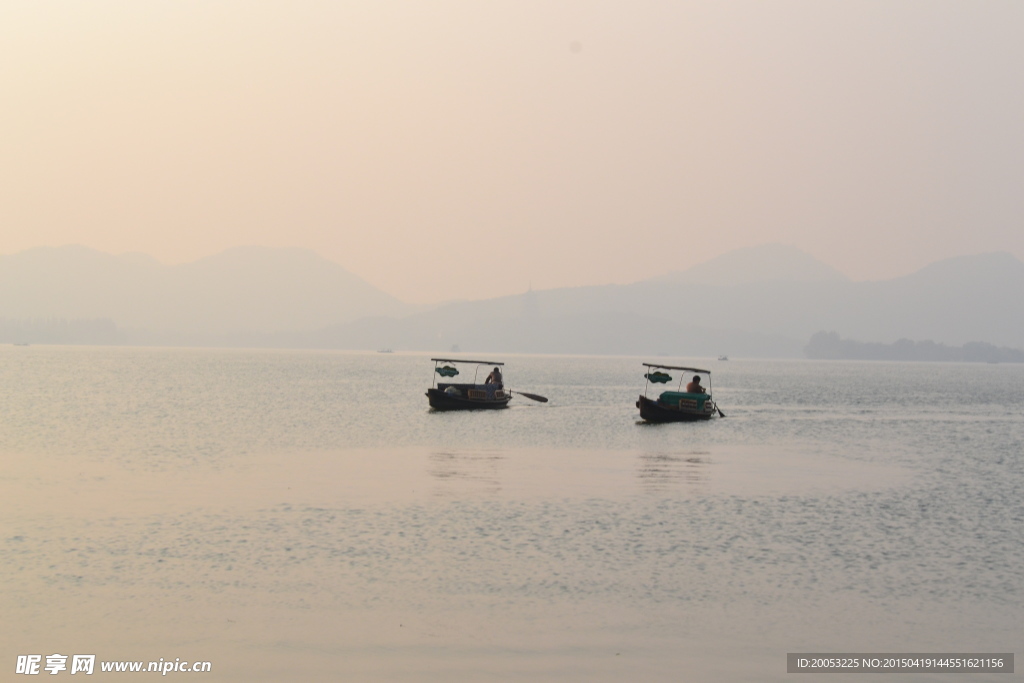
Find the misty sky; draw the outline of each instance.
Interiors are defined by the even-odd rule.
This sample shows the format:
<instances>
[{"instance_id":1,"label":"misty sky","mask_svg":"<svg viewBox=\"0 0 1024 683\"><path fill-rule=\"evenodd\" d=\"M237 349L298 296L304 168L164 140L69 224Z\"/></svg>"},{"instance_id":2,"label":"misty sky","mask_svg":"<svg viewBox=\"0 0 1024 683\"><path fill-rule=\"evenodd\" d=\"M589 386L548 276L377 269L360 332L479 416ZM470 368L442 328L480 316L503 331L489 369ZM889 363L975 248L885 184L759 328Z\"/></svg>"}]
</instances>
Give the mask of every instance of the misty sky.
<instances>
[{"instance_id":1,"label":"misty sky","mask_svg":"<svg viewBox=\"0 0 1024 683\"><path fill-rule=\"evenodd\" d=\"M628 282L701 262L735 248L769 242L794 244L857 280L900 276L939 258L1000 249L1024 256L1024 2L873 2L489 1L125 1L49 2L6 0L0 6L0 254L42 245L83 244L108 252L143 251L169 264L189 261L239 244L309 247L407 302L478 298L558 286Z\"/></svg>"}]
</instances>

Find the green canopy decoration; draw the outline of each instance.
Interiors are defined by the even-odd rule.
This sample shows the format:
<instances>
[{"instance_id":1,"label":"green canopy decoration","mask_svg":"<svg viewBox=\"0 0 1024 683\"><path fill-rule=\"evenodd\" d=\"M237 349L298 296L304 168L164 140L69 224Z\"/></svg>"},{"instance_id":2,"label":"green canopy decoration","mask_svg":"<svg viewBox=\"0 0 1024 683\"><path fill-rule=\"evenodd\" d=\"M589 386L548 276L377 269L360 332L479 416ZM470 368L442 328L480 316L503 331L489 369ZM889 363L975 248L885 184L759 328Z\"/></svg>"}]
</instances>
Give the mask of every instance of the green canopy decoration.
<instances>
[{"instance_id":1,"label":"green canopy decoration","mask_svg":"<svg viewBox=\"0 0 1024 683\"><path fill-rule=\"evenodd\" d=\"M659 371L655 371L657 372L649 373L644 375L650 382L657 383L667 383L673 379L669 374Z\"/></svg>"},{"instance_id":2,"label":"green canopy decoration","mask_svg":"<svg viewBox=\"0 0 1024 683\"><path fill-rule=\"evenodd\" d=\"M436 372L443 377L453 377L459 374L459 371L455 367L448 365L436 368Z\"/></svg>"}]
</instances>

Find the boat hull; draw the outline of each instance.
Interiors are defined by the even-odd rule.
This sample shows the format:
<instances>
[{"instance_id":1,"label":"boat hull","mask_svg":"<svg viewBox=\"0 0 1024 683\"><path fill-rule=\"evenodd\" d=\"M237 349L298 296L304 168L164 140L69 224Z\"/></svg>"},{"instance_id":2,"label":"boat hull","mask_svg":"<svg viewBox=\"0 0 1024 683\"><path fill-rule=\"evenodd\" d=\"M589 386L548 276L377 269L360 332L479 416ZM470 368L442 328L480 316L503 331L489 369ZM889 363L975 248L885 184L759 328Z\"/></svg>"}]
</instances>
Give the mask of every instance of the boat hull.
<instances>
[{"instance_id":1,"label":"boat hull","mask_svg":"<svg viewBox=\"0 0 1024 683\"><path fill-rule=\"evenodd\" d=\"M668 407L641 395L636 404L640 411L640 415L643 420L650 422L684 422L709 420L715 413L714 403L708 398L705 404L712 409L701 411L675 407Z\"/></svg>"},{"instance_id":2,"label":"boat hull","mask_svg":"<svg viewBox=\"0 0 1024 683\"><path fill-rule=\"evenodd\" d=\"M506 408L512 396L506 396L502 398L488 399L470 399L466 397L449 395L435 388L429 388L426 393L431 408L438 410L489 410Z\"/></svg>"}]
</instances>

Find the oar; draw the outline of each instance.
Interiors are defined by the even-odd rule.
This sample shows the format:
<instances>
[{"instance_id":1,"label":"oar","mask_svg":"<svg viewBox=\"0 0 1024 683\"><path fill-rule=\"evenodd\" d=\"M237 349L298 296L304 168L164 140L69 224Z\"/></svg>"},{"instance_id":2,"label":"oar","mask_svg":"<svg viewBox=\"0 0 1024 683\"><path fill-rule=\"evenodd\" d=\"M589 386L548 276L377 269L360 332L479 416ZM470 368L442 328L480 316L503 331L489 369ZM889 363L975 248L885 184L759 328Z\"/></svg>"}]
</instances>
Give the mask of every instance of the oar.
<instances>
[{"instance_id":1,"label":"oar","mask_svg":"<svg viewBox=\"0 0 1024 683\"><path fill-rule=\"evenodd\" d=\"M717 402L715 405L717 411L720 416L720 417L724 418L726 417L724 413L718 407Z\"/></svg>"},{"instance_id":2,"label":"oar","mask_svg":"<svg viewBox=\"0 0 1024 683\"><path fill-rule=\"evenodd\" d=\"M511 391L510 389L510 393L518 394L535 401L546 403L549 399L543 396L535 394L517 391Z\"/></svg>"}]
</instances>

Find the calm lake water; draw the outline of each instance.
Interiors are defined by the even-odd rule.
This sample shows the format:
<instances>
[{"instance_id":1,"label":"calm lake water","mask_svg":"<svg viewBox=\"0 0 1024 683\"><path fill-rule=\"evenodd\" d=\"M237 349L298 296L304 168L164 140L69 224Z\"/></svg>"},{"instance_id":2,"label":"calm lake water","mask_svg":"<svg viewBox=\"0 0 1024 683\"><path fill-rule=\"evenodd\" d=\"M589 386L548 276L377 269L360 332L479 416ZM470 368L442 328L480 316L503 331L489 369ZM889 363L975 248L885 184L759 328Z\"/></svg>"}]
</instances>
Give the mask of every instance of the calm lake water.
<instances>
[{"instance_id":1,"label":"calm lake water","mask_svg":"<svg viewBox=\"0 0 1024 683\"><path fill-rule=\"evenodd\" d=\"M426 354L50 347L0 347L0 666L13 673L17 654L96 654L98 660L207 660L214 666L206 681L786 681L786 652L1014 652L1024 635L1024 366L661 359L713 369L712 390L727 418L699 424L640 425L634 402L643 385L641 358L505 356L507 387L549 396L548 405L516 397L507 411L432 414L424 396L433 367ZM1009 680L1011 675L916 675L905 680ZM94 680L130 680L130 675L96 673ZM878 675L847 675L843 680L879 681Z\"/></svg>"}]
</instances>

